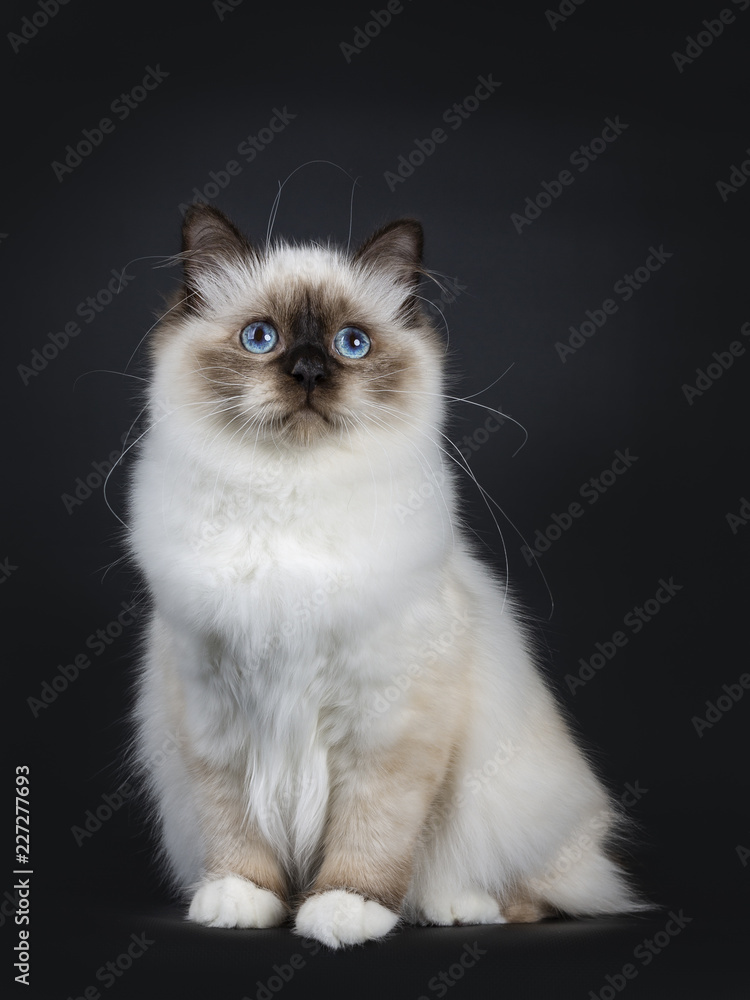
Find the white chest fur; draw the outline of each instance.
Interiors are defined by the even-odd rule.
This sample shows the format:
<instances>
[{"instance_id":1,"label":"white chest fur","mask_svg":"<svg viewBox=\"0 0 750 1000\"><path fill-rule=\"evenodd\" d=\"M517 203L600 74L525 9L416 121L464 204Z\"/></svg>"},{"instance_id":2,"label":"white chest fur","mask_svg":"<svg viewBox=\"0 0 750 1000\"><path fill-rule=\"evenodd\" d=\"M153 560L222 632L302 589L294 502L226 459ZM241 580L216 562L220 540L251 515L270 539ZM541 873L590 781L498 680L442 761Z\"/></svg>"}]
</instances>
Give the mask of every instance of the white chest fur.
<instances>
[{"instance_id":1,"label":"white chest fur","mask_svg":"<svg viewBox=\"0 0 750 1000\"><path fill-rule=\"evenodd\" d=\"M333 448L287 459L265 452L239 467L221 467L211 462L191 463L189 455L180 455L173 440L166 434L154 437L141 461L134 499L132 545L164 615L196 631L257 651L265 647L323 640L331 629L341 638L356 622L358 636L365 637L368 626L401 609L423 576L433 581L452 539L450 482L446 478L435 449L429 463L424 449L407 457L375 448L371 454L352 454Z\"/></svg>"},{"instance_id":2,"label":"white chest fur","mask_svg":"<svg viewBox=\"0 0 750 1000\"><path fill-rule=\"evenodd\" d=\"M176 644L189 733L199 756L220 766L239 762L246 775L248 813L289 858L309 858L319 837L328 797L327 752L359 723L410 641L419 643L419 608L438 586L440 568L451 540L449 485L434 451L434 471L428 466L424 448L408 457L384 450L357 456L332 450L287 461L266 453L249 463L198 461L167 434L153 434L140 460L133 497L132 546ZM398 710L386 719L389 726L398 727Z\"/></svg>"}]
</instances>

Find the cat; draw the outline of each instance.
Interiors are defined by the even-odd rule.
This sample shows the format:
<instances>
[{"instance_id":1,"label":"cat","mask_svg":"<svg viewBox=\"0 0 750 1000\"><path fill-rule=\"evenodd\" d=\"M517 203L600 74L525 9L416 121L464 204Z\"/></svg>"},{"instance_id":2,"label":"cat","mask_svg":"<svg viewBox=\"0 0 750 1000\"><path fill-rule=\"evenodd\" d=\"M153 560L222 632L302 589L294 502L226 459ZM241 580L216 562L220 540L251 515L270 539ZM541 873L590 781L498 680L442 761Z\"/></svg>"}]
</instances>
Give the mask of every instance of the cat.
<instances>
[{"instance_id":1,"label":"cat","mask_svg":"<svg viewBox=\"0 0 750 1000\"><path fill-rule=\"evenodd\" d=\"M418 221L401 219L379 229L354 252L319 244L254 246L217 208L199 203L188 210L183 227L183 281L152 341L149 398L154 420L141 445L129 489L129 549L147 584L152 606L135 708L138 753L154 805L163 866L189 901L188 919L216 927L272 927L292 918L295 932L334 948L381 938L404 922L443 925L533 921L548 916L633 912L644 906L609 853L622 819L572 735L538 667L528 628L505 583L484 565L467 539L443 430L445 419L445 346L421 304L423 233Z\"/></svg>"}]
</instances>

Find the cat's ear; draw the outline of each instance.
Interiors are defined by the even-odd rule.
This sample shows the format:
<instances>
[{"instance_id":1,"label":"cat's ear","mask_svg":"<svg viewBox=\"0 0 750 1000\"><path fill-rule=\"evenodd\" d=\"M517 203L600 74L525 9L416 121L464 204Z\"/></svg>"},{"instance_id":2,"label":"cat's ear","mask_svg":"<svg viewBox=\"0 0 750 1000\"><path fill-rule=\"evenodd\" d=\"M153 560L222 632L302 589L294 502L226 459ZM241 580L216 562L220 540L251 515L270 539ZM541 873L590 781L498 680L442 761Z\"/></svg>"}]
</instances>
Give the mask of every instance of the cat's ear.
<instances>
[{"instance_id":1,"label":"cat's ear","mask_svg":"<svg viewBox=\"0 0 750 1000\"><path fill-rule=\"evenodd\" d=\"M185 297L186 306L194 310L199 310L201 306L207 304L211 290L231 268L246 262L249 256L254 256L255 252L247 239L219 209L203 203L198 203L190 206L185 216L182 229L182 258L184 271Z\"/></svg>"},{"instance_id":2,"label":"cat's ear","mask_svg":"<svg viewBox=\"0 0 750 1000\"><path fill-rule=\"evenodd\" d=\"M394 293L399 297L394 304L394 311L407 326L417 322L420 314L419 301L415 293L422 273L423 233L422 226L417 220L406 218L390 223L373 234L354 254L354 261L368 272L383 276L387 283L387 297Z\"/></svg>"},{"instance_id":3,"label":"cat's ear","mask_svg":"<svg viewBox=\"0 0 750 1000\"><path fill-rule=\"evenodd\" d=\"M413 286L417 284L421 271L423 248L423 232L421 224L416 220L407 218L392 222L374 233L355 253L354 259L357 263L386 272L393 280Z\"/></svg>"}]
</instances>

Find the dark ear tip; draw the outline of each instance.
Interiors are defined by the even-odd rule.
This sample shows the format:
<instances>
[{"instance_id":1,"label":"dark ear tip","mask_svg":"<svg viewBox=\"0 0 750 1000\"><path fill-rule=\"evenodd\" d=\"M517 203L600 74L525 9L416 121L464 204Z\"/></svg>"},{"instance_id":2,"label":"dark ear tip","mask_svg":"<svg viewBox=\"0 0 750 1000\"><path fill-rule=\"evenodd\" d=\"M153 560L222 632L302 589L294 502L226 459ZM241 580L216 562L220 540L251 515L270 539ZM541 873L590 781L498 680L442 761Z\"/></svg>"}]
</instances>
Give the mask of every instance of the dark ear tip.
<instances>
[{"instance_id":1,"label":"dark ear tip","mask_svg":"<svg viewBox=\"0 0 750 1000\"><path fill-rule=\"evenodd\" d=\"M423 227L420 221L412 217L406 217L394 223L394 228L400 229L402 233L409 233L413 246L413 251L412 256L417 264L421 264L423 258L424 246L424 232Z\"/></svg>"},{"instance_id":2,"label":"dark ear tip","mask_svg":"<svg viewBox=\"0 0 750 1000\"><path fill-rule=\"evenodd\" d=\"M379 233L383 234L398 229L411 231L413 235L423 241L424 232L422 224L418 219L411 217L404 217L388 224L381 229Z\"/></svg>"},{"instance_id":3,"label":"dark ear tip","mask_svg":"<svg viewBox=\"0 0 750 1000\"><path fill-rule=\"evenodd\" d=\"M421 260L424 248L424 230L420 221L413 218L408 218L403 220L412 230L414 234L418 248L419 259Z\"/></svg>"},{"instance_id":4,"label":"dark ear tip","mask_svg":"<svg viewBox=\"0 0 750 1000\"><path fill-rule=\"evenodd\" d=\"M226 223L230 220L217 208L205 202L197 202L191 204L188 208L183 219L183 232L191 228L198 222L209 218Z\"/></svg>"},{"instance_id":5,"label":"dark ear tip","mask_svg":"<svg viewBox=\"0 0 750 1000\"><path fill-rule=\"evenodd\" d=\"M420 221L412 217L406 217L395 224L400 225L403 229L410 230L413 236L418 252L420 259L424 248L424 230Z\"/></svg>"},{"instance_id":6,"label":"dark ear tip","mask_svg":"<svg viewBox=\"0 0 750 1000\"><path fill-rule=\"evenodd\" d=\"M409 227L415 230L422 231L422 225L420 221L413 217L402 217L386 225L384 228L386 230L399 227Z\"/></svg>"},{"instance_id":7,"label":"dark ear tip","mask_svg":"<svg viewBox=\"0 0 750 1000\"><path fill-rule=\"evenodd\" d=\"M182 251L192 250L199 246L206 250L212 245L217 252L226 251L231 245L241 252L252 253L252 248L248 240L225 214L215 206L202 202L198 202L188 207L182 225Z\"/></svg>"},{"instance_id":8,"label":"dark ear tip","mask_svg":"<svg viewBox=\"0 0 750 1000\"><path fill-rule=\"evenodd\" d=\"M408 260L417 265L421 264L424 245L424 234L421 222L415 218L407 217L389 222L374 233L355 253L355 260L376 259L380 257Z\"/></svg>"},{"instance_id":9,"label":"dark ear tip","mask_svg":"<svg viewBox=\"0 0 750 1000\"><path fill-rule=\"evenodd\" d=\"M189 205L183 219L184 224L187 224L205 212L210 206L203 202L196 202Z\"/></svg>"}]
</instances>

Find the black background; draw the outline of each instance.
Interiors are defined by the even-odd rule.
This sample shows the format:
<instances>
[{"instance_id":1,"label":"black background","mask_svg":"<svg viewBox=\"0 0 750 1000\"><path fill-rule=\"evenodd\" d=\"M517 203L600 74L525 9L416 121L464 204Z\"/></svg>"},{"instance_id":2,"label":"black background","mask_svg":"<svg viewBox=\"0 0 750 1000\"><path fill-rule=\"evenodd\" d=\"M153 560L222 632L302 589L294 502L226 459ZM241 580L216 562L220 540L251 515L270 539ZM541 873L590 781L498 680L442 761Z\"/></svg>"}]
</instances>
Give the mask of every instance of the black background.
<instances>
[{"instance_id":1,"label":"black background","mask_svg":"<svg viewBox=\"0 0 750 1000\"><path fill-rule=\"evenodd\" d=\"M409 0L359 53L341 50L370 19L372 4L240 5L220 12L210 2L109 5L71 0L14 51L8 36L41 8L27 0L3 5L4 131L0 265L4 279L5 521L1 604L6 612L6 813L1 983L14 987L12 796L16 764L31 767L31 983L27 997L80 997L91 986L107 997L252 997L297 952L306 960L280 995L431 997L642 996L740 997L750 842L746 740L750 693L698 734L694 720L747 670L744 561L750 526L727 520L750 494L745 445L749 341L739 331L750 318L747 289L749 184L721 197L716 184L750 156L747 74L750 11L728 2L736 20L681 72L673 58L724 9L715 4L582 3L552 29L543 4L499 6ZM234 159L242 168L212 200L254 238L263 240L279 184L300 167L284 186L274 232L288 237L348 240L353 179L353 242L394 217L415 216L426 226L426 265L457 283L455 301L442 304L450 331L454 394L473 400L453 407L451 433L461 445L489 416L472 402L501 408L529 431L507 422L471 455L476 477L528 541L577 500L585 512L529 567L511 523L499 515L511 580L539 621L546 668L614 794L641 789L629 811L641 830L628 863L659 910L642 920L558 921L530 927L406 929L385 943L338 954L309 955L290 931L215 932L185 924L159 883L140 813L131 798L79 845L73 833L130 776L123 758L138 628L132 624L98 656L86 644L132 601L137 582L118 559L128 456L111 475L106 505L101 486L74 491L115 450L139 413L138 392L144 372L141 343L179 272L156 266L179 248L180 206ZM503 542L481 497L467 480L465 508L490 560L504 569ZM564 364L554 348L609 297L620 307ZM519 234L510 219L566 168L576 179ZM116 127L60 181L51 166L107 115ZM691 404L682 388L739 339L746 352ZM581 174L568 159L616 117L628 128ZM626 614L655 595L662 578L682 588L637 634L622 625ZM593 505L581 499L579 488L611 466L618 448L638 458ZM671 255L627 303L612 288L660 246ZM142 932L154 943L108 988L96 972ZM389 186L385 176L438 126L448 137L405 179ZM140 84L149 66L168 75L123 121L110 111L111 102ZM620 629L628 644L573 692L567 679ZM481 75L502 84L454 130L442 120L444 112L473 93ZM646 964L634 950L680 909L691 921ZM236 147L268 125L278 108L295 116L249 164ZM82 331L32 376L20 368L72 319ZM125 267L123 290L88 324L75 310ZM32 700L81 652L91 664L44 708ZM454 986L432 980L476 940L486 953ZM440 288L425 283L423 295L439 302ZM617 979L628 962L638 975Z\"/></svg>"}]
</instances>

